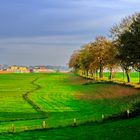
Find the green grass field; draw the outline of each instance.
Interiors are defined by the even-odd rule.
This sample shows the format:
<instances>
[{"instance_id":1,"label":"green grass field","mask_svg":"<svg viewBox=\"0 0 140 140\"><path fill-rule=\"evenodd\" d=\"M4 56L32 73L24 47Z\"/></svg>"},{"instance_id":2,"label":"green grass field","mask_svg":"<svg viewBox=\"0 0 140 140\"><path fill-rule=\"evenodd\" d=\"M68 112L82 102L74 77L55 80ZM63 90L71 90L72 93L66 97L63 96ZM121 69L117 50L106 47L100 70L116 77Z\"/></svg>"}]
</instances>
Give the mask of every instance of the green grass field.
<instances>
[{"instance_id":1,"label":"green grass field","mask_svg":"<svg viewBox=\"0 0 140 140\"><path fill-rule=\"evenodd\" d=\"M140 118L133 118L135 119L130 119L118 121L112 122L114 121L106 122L108 123L95 124L93 123L82 125L75 127L70 127L54 129L44 130L37 130L24 132L12 134L8 134L2 135L0 137L1 139L12 140L64 140L62 139L69 140L71 139L76 140L119 140L139 140L140 134Z\"/></svg>"},{"instance_id":2,"label":"green grass field","mask_svg":"<svg viewBox=\"0 0 140 140\"><path fill-rule=\"evenodd\" d=\"M113 80L124 81L122 82L127 82L127 78L125 73L121 72L118 72L113 75ZM129 77L130 75L130 82L133 83L139 83L139 73L137 72L130 72ZM109 75L109 72L105 72L104 75L104 77L108 79Z\"/></svg>"},{"instance_id":3,"label":"green grass field","mask_svg":"<svg viewBox=\"0 0 140 140\"><path fill-rule=\"evenodd\" d=\"M135 110L134 105L135 104L140 102L140 90L132 88L131 87L109 82L98 82L87 79L82 78L73 74L52 73L48 74L36 74L0 74L0 79L0 134L1 132L0 139L73 139L109 139L113 138L126 139L132 139L135 133L135 139L138 139L140 135L140 118L138 117L129 119L109 120L102 123L102 118L103 114L106 118L125 112L129 109L131 111ZM74 118L76 118L78 127L72 127ZM46 129L42 130L42 121L46 121ZM133 74L133 80L137 78L136 74ZM13 130L13 126L14 128L15 134L10 134Z\"/></svg>"}]
</instances>

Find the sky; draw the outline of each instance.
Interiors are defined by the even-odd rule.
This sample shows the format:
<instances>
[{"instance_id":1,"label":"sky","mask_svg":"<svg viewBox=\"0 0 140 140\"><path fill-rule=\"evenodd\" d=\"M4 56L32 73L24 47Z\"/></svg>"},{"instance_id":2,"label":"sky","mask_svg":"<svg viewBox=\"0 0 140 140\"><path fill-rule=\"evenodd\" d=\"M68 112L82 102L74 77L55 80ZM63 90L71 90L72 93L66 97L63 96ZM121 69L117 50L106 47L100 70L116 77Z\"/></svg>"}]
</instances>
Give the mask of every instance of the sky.
<instances>
[{"instance_id":1,"label":"sky","mask_svg":"<svg viewBox=\"0 0 140 140\"><path fill-rule=\"evenodd\" d=\"M94 40L96 36L101 35L108 37L110 29L113 25L117 23L124 17L140 11L140 0L0 0L0 64L17 65L57 65L61 65L66 66L68 62L69 58L73 51L79 49L81 46Z\"/></svg>"}]
</instances>

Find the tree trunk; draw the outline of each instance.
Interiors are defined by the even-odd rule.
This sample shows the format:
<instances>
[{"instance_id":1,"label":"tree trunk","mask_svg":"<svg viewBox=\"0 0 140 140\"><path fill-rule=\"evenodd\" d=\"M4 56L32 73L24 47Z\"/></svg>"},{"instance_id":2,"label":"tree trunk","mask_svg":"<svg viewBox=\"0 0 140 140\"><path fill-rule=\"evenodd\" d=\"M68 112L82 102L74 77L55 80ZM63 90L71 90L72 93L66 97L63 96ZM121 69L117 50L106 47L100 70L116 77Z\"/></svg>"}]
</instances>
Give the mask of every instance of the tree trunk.
<instances>
[{"instance_id":1,"label":"tree trunk","mask_svg":"<svg viewBox=\"0 0 140 140\"><path fill-rule=\"evenodd\" d=\"M125 72L123 68L123 80L125 83Z\"/></svg>"},{"instance_id":2,"label":"tree trunk","mask_svg":"<svg viewBox=\"0 0 140 140\"><path fill-rule=\"evenodd\" d=\"M83 74L85 75L85 70L83 70Z\"/></svg>"},{"instance_id":3,"label":"tree trunk","mask_svg":"<svg viewBox=\"0 0 140 140\"><path fill-rule=\"evenodd\" d=\"M100 66L100 70L99 75L100 78L103 78L103 68L104 67Z\"/></svg>"},{"instance_id":4,"label":"tree trunk","mask_svg":"<svg viewBox=\"0 0 140 140\"><path fill-rule=\"evenodd\" d=\"M130 78L128 70L124 71L126 72L127 80L128 83L130 83Z\"/></svg>"},{"instance_id":5,"label":"tree trunk","mask_svg":"<svg viewBox=\"0 0 140 140\"><path fill-rule=\"evenodd\" d=\"M139 72L139 85L140 83L140 70Z\"/></svg>"},{"instance_id":6,"label":"tree trunk","mask_svg":"<svg viewBox=\"0 0 140 140\"><path fill-rule=\"evenodd\" d=\"M86 70L86 76L88 76L88 70Z\"/></svg>"},{"instance_id":7,"label":"tree trunk","mask_svg":"<svg viewBox=\"0 0 140 140\"><path fill-rule=\"evenodd\" d=\"M98 70L96 68L95 73L96 78L98 78Z\"/></svg>"},{"instance_id":8,"label":"tree trunk","mask_svg":"<svg viewBox=\"0 0 140 140\"><path fill-rule=\"evenodd\" d=\"M91 70L91 77L93 77L93 70Z\"/></svg>"},{"instance_id":9,"label":"tree trunk","mask_svg":"<svg viewBox=\"0 0 140 140\"><path fill-rule=\"evenodd\" d=\"M112 80L113 74L113 70L111 66L110 69L110 74L109 79Z\"/></svg>"}]
</instances>

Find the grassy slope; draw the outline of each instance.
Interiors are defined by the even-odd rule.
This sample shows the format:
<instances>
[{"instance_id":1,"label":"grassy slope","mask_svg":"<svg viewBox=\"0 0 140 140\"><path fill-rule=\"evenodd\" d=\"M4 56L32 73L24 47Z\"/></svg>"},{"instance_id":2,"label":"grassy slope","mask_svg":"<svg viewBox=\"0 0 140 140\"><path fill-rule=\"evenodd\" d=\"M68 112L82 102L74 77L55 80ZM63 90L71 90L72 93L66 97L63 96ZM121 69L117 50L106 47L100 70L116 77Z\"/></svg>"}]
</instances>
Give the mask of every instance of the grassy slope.
<instances>
[{"instance_id":1,"label":"grassy slope","mask_svg":"<svg viewBox=\"0 0 140 140\"><path fill-rule=\"evenodd\" d=\"M55 129L45 130L38 130L25 132L13 134L9 134L1 135L0 138L1 140L5 139L9 140L65 140L71 139L76 140L119 140L139 140L140 136L140 118L134 118L136 119L121 120L113 122L112 121L105 123L96 124L92 123L83 125L76 127L71 127Z\"/></svg>"},{"instance_id":2,"label":"grassy slope","mask_svg":"<svg viewBox=\"0 0 140 140\"><path fill-rule=\"evenodd\" d=\"M100 120L102 114L109 115L115 114L125 110L129 108L131 104L139 101L140 97L140 90L134 90L128 87L123 87L115 84L99 83L84 85L88 81L78 77L74 75L62 74L46 74L37 81L36 80L36 84L39 84L42 88L37 91L30 94L30 99L38 106L44 111L46 111L48 115L48 118L46 118L47 126L48 128L72 125L73 121L73 118L77 117L78 123L82 123L86 121L96 120ZM75 137L75 135L79 135L79 139L85 138L86 140L86 135L91 135L91 137L96 137L94 131L99 135L107 135L108 131L106 129L110 130L115 129L121 129L127 128L127 123L132 121L124 122L124 127L123 128L118 125L124 121L120 121L118 124L117 122L111 123L106 123L104 129L103 125L90 125L80 126L76 128L54 129L49 131L36 131L23 133L19 133L15 135L17 138L21 139L21 135L23 138L32 137L34 134L36 138L39 137L48 137L52 138L54 134L56 139L58 133L58 138L68 138L66 134L70 137ZM14 122L16 129L21 128L22 130L40 128L42 120L38 119L39 120L21 121ZM2 122L0 128L6 125L10 128L12 122L6 122L8 123ZM41 75L32 75L28 74L33 78L24 82L26 83L33 79L37 76ZM136 128L137 130L139 126L134 119L131 124L137 124ZM11 136L7 134L5 138ZM18 76L22 77L22 74ZM21 91L19 95L23 93ZM114 136L118 134L114 133ZM22 111L24 112L24 107ZM46 132L48 135L46 136ZM8 108L8 103L7 106Z\"/></svg>"},{"instance_id":3,"label":"grassy slope","mask_svg":"<svg viewBox=\"0 0 140 140\"><path fill-rule=\"evenodd\" d=\"M106 116L111 116L112 114L116 114L126 110L130 108L132 103L138 102L140 99L140 90L133 89L128 87L124 87L116 84L101 83L97 83L86 85L83 84L89 81L88 80L80 78L74 75L62 74L49 74L37 81L37 84L39 84L44 88L42 88L36 92L30 94L30 99L32 99L35 103L36 104L42 108L42 110L47 112L49 117L46 121L48 122L48 127L56 127L60 125L63 126L70 124L73 120L73 118L77 118L79 123L84 123L82 122L89 121L100 120L103 113Z\"/></svg>"}]
</instances>

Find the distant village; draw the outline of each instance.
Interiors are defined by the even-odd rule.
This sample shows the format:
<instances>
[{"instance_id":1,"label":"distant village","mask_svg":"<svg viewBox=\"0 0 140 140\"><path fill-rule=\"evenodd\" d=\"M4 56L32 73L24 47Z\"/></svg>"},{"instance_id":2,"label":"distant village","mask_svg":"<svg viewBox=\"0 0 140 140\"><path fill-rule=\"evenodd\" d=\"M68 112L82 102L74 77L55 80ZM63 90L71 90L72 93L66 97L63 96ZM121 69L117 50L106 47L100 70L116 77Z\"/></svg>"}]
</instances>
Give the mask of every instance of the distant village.
<instances>
[{"instance_id":1,"label":"distant village","mask_svg":"<svg viewBox=\"0 0 140 140\"><path fill-rule=\"evenodd\" d=\"M40 66L25 66L11 65L12 66L4 65L0 65L0 73L47 73L56 72L61 71L59 72L64 72L68 71L68 68L64 66L42 66L44 65Z\"/></svg>"}]
</instances>

